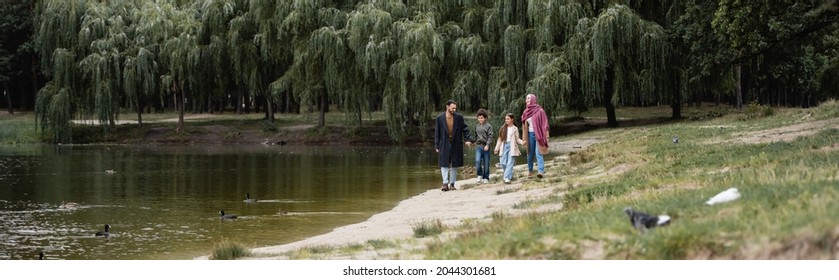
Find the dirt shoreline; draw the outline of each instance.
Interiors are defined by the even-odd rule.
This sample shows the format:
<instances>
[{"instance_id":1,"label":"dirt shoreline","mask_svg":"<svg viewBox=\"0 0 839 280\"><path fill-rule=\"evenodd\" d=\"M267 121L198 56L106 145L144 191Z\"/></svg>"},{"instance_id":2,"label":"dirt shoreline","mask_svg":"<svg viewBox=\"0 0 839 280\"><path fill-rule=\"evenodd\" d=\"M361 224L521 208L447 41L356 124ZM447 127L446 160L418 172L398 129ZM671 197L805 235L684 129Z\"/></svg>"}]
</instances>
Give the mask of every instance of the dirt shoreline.
<instances>
[{"instance_id":1,"label":"dirt shoreline","mask_svg":"<svg viewBox=\"0 0 839 280\"><path fill-rule=\"evenodd\" d=\"M391 241L399 247L380 249L367 248L349 253L334 250L314 257L318 259L418 259L424 256L415 252L423 250L426 242L440 238L451 238L457 233L455 227L469 221L489 220L493 214L498 212L513 216L536 212L560 211L562 204L548 204L537 208L517 209L514 206L525 201L538 199L557 194L558 189L554 187L527 188L522 184L528 180L549 180L560 175L547 173L545 179L525 178L526 164L521 164L514 167L515 178L512 184L492 183L500 180L500 170L495 170L489 184L476 184L476 178L464 179L462 174L458 176L457 186L459 190L444 192L435 188L401 201L392 209L372 216L364 222L338 227L328 233L285 244L251 249L252 256L246 259L287 259L300 249L328 246L336 247L367 243L372 240L384 240ZM583 149L603 139L591 138L552 142L550 159L558 158L572 150ZM440 236L417 239L412 237L414 225L433 220L440 220L448 229ZM521 157L516 160L521 163L527 158ZM195 259L208 259L210 256L202 256Z\"/></svg>"}]
</instances>

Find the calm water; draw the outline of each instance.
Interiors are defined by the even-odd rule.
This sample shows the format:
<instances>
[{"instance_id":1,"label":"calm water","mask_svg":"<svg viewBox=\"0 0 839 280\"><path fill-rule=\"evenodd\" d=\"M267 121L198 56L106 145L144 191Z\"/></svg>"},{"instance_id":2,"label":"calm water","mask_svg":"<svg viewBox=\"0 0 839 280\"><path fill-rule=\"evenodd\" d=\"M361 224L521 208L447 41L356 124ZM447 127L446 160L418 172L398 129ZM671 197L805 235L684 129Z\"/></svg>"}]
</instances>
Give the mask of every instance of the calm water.
<instances>
[{"instance_id":1,"label":"calm water","mask_svg":"<svg viewBox=\"0 0 839 280\"><path fill-rule=\"evenodd\" d=\"M399 201L437 186L439 181L434 150L413 148L305 147L254 146L250 147L196 146L0 146L0 259L34 259L42 249L50 259L187 259L210 253L214 244L224 239L239 241L249 247L284 244L327 232L336 227L365 220L374 214L393 208ZM95 237L94 232L103 231L106 223L111 225L111 236L107 238ZM235 220L220 220L218 212L223 210L240 216ZM63 200L79 203L77 209L64 209L60 207ZM258 203L244 203L246 193Z\"/></svg>"}]
</instances>

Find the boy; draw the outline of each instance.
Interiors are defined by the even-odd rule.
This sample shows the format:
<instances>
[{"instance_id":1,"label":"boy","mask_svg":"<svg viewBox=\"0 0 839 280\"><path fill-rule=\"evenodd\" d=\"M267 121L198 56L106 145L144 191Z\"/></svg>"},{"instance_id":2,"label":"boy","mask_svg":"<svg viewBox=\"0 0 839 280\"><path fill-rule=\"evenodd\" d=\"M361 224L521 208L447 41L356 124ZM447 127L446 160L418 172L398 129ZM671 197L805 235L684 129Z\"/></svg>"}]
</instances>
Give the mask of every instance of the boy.
<instances>
[{"instance_id":1,"label":"boy","mask_svg":"<svg viewBox=\"0 0 839 280\"><path fill-rule=\"evenodd\" d=\"M476 115L477 115L478 123L475 130L476 132L476 142L475 165L477 176L477 183L488 183L490 172L490 152L491 142L494 138L494 133L491 124L487 123L488 115L487 111L484 109L479 109Z\"/></svg>"}]
</instances>

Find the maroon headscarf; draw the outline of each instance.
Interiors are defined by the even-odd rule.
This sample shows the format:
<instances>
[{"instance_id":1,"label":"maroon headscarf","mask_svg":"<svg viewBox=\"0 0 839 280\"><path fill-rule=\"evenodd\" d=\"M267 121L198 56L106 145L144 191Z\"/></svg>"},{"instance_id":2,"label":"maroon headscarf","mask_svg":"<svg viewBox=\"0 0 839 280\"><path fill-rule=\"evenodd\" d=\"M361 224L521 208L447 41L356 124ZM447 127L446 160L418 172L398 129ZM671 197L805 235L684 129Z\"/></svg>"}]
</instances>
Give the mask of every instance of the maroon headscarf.
<instances>
[{"instance_id":1,"label":"maroon headscarf","mask_svg":"<svg viewBox=\"0 0 839 280\"><path fill-rule=\"evenodd\" d=\"M532 118L532 123L536 138L540 146L548 147L547 137L545 132L549 129L549 125L547 117L544 111L540 105L538 105L536 95L531 93L527 95L531 97L531 103L527 105L525 110L522 115L521 118L522 123L524 124L528 118ZM528 133L526 130L524 133Z\"/></svg>"}]
</instances>

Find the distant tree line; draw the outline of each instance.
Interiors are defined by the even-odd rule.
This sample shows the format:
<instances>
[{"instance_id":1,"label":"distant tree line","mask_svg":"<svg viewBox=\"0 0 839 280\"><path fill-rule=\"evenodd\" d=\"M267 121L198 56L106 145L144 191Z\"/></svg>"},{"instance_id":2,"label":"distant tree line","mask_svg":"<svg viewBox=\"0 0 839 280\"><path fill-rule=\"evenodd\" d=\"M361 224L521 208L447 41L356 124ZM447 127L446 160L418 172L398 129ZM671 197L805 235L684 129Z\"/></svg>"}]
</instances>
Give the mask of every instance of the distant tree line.
<instances>
[{"instance_id":1,"label":"distant tree line","mask_svg":"<svg viewBox=\"0 0 839 280\"><path fill-rule=\"evenodd\" d=\"M6 110L35 110L40 127L57 142L72 142L70 120L81 117L98 119L106 129L114 126L120 110L135 112L142 126L142 114L173 108L181 114L180 130L184 113L264 111L266 119L273 121L274 113L319 113L319 125L325 125L324 114L332 105L347 113L349 125L361 126L364 114L384 111L390 137L395 141L425 133L430 118L448 98L457 100L465 111L486 108L498 115L506 112L521 113L525 93L534 92L550 116L566 111L578 114L597 106L606 108L608 124L617 126L616 106L671 105L673 118L680 118L682 105L709 101L741 107L745 103L790 106L812 106L839 93L839 33L837 0L702 0L616 1L601 0L159 0L0 0L0 78Z\"/></svg>"}]
</instances>

